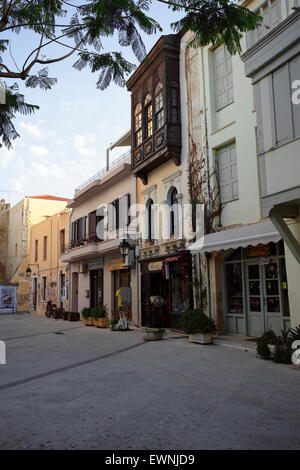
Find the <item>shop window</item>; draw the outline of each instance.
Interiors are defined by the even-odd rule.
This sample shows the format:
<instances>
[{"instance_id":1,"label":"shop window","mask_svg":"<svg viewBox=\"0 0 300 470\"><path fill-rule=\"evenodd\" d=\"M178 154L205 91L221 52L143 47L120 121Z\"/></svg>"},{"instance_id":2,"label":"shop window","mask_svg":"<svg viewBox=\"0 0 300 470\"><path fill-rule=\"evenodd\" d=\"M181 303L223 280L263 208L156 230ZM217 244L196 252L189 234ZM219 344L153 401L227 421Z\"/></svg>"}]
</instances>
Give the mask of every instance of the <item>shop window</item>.
<instances>
[{"instance_id":1,"label":"shop window","mask_svg":"<svg viewBox=\"0 0 300 470\"><path fill-rule=\"evenodd\" d=\"M153 132L153 121L152 123L153 118L153 114L151 96L150 94L147 94L144 104L145 110L145 137L148 138L152 136Z\"/></svg>"},{"instance_id":2,"label":"shop window","mask_svg":"<svg viewBox=\"0 0 300 470\"><path fill-rule=\"evenodd\" d=\"M135 129L135 146L139 146L142 142L142 107L141 103L138 103L136 106L134 115L134 119L135 125L134 123Z\"/></svg>"},{"instance_id":3,"label":"shop window","mask_svg":"<svg viewBox=\"0 0 300 470\"><path fill-rule=\"evenodd\" d=\"M244 313L243 297L242 278L242 263L231 263L225 265L226 273L227 302L227 313L240 314Z\"/></svg>"}]
</instances>

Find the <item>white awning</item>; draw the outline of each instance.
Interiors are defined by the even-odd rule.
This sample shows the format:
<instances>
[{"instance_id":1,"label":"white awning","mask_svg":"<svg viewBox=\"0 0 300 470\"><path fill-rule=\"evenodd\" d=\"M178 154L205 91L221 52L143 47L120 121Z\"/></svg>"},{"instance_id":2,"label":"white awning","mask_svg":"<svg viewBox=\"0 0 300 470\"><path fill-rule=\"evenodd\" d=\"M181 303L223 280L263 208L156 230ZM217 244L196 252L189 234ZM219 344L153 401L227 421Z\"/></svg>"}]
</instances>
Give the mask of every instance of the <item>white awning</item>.
<instances>
[{"instance_id":1,"label":"white awning","mask_svg":"<svg viewBox=\"0 0 300 470\"><path fill-rule=\"evenodd\" d=\"M208 234L198 240L189 247L189 250L193 252L208 252L232 249L236 249L240 247L255 246L259 244L267 244L271 242L277 242L282 238L271 221L266 221L258 223L220 231Z\"/></svg>"}]
</instances>

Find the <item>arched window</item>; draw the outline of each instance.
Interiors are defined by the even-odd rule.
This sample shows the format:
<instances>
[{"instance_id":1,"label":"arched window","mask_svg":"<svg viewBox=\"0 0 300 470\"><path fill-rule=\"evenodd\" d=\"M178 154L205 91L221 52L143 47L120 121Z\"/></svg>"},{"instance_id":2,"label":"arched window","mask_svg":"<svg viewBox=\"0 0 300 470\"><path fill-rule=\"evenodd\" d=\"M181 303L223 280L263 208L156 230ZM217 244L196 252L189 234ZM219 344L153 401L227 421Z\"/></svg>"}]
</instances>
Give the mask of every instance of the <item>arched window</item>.
<instances>
[{"instance_id":1,"label":"arched window","mask_svg":"<svg viewBox=\"0 0 300 470\"><path fill-rule=\"evenodd\" d=\"M149 94L147 94L144 104L145 110L145 134L146 138L151 137L153 133L153 125L152 121L153 117L152 104L151 95Z\"/></svg>"},{"instance_id":2,"label":"arched window","mask_svg":"<svg viewBox=\"0 0 300 470\"><path fill-rule=\"evenodd\" d=\"M134 115L135 125L135 145L136 147L140 145L142 142L142 107L141 103L138 103L136 106Z\"/></svg>"},{"instance_id":3,"label":"arched window","mask_svg":"<svg viewBox=\"0 0 300 470\"><path fill-rule=\"evenodd\" d=\"M163 126L164 122L164 113L163 92L163 86L161 82L159 82L156 87L155 90L155 128L156 130Z\"/></svg>"},{"instance_id":4,"label":"arched window","mask_svg":"<svg viewBox=\"0 0 300 470\"><path fill-rule=\"evenodd\" d=\"M154 203L152 199L149 199L147 202L146 206L147 226L146 237L147 235L147 241L149 241L153 240L154 228L154 214L153 205Z\"/></svg>"},{"instance_id":5,"label":"arched window","mask_svg":"<svg viewBox=\"0 0 300 470\"><path fill-rule=\"evenodd\" d=\"M177 190L174 186L170 191L169 197L170 215L170 236L178 235L178 205L177 194L178 194Z\"/></svg>"}]
</instances>

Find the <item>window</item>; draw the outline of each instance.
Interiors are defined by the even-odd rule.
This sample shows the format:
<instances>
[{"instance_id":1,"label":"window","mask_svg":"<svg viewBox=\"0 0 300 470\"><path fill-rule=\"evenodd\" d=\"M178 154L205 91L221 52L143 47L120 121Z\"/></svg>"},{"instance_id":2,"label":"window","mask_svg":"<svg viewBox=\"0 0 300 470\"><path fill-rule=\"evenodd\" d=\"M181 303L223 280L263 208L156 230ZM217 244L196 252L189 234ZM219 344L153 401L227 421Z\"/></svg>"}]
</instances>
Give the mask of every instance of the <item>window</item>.
<instances>
[{"instance_id":1,"label":"window","mask_svg":"<svg viewBox=\"0 0 300 470\"><path fill-rule=\"evenodd\" d=\"M15 257L19 256L18 255L18 245L16 242L15 247Z\"/></svg>"},{"instance_id":2,"label":"window","mask_svg":"<svg viewBox=\"0 0 300 470\"><path fill-rule=\"evenodd\" d=\"M153 121L152 123L153 115L152 108L151 95L149 94L147 94L144 104L145 108L145 134L146 138L151 137L153 133Z\"/></svg>"},{"instance_id":3,"label":"window","mask_svg":"<svg viewBox=\"0 0 300 470\"><path fill-rule=\"evenodd\" d=\"M242 275L242 263L231 263L225 265L226 273L227 300L227 313L232 313L243 314L244 312L243 298Z\"/></svg>"},{"instance_id":4,"label":"window","mask_svg":"<svg viewBox=\"0 0 300 470\"><path fill-rule=\"evenodd\" d=\"M103 240L103 238L100 240L100 239L97 234L97 225L104 219L104 215L97 215L97 213L98 212L94 211L93 212L89 214L89 235L88 237L89 241L100 241ZM103 227L101 227L99 231L103 232Z\"/></svg>"},{"instance_id":5,"label":"window","mask_svg":"<svg viewBox=\"0 0 300 470\"><path fill-rule=\"evenodd\" d=\"M173 124L177 124L178 122L178 89L175 87L171 87L170 90L170 109L171 123Z\"/></svg>"},{"instance_id":6,"label":"window","mask_svg":"<svg viewBox=\"0 0 300 470\"><path fill-rule=\"evenodd\" d=\"M300 61L300 55L299 55L273 72L272 76L275 122L276 145L282 144L290 140L300 136L300 106L292 102L291 95L293 82L299 79Z\"/></svg>"},{"instance_id":7,"label":"window","mask_svg":"<svg viewBox=\"0 0 300 470\"><path fill-rule=\"evenodd\" d=\"M218 111L230 104L234 102L233 95L233 87L232 64L232 58L226 47L223 45L214 50L213 55L214 68L215 90L215 95L216 111Z\"/></svg>"},{"instance_id":8,"label":"window","mask_svg":"<svg viewBox=\"0 0 300 470\"><path fill-rule=\"evenodd\" d=\"M42 297L42 301L46 302L46 292L47 284L47 280L46 276L43 276L42 279L42 291L41 293Z\"/></svg>"},{"instance_id":9,"label":"window","mask_svg":"<svg viewBox=\"0 0 300 470\"><path fill-rule=\"evenodd\" d=\"M163 126L164 122L164 114L163 93L163 87L161 82L159 82L156 87L155 90L155 128L156 130Z\"/></svg>"},{"instance_id":10,"label":"window","mask_svg":"<svg viewBox=\"0 0 300 470\"><path fill-rule=\"evenodd\" d=\"M134 115L134 119L135 125L134 123L135 131L135 146L139 146L142 142L142 107L141 103L138 103L136 106Z\"/></svg>"},{"instance_id":11,"label":"window","mask_svg":"<svg viewBox=\"0 0 300 470\"><path fill-rule=\"evenodd\" d=\"M47 236L44 236L43 241L43 260L46 260L47 258Z\"/></svg>"},{"instance_id":12,"label":"window","mask_svg":"<svg viewBox=\"0 0 300 470\"><path fill-rule=\"evenodd\" d=\"M219 173L220 193L221 203L226 203L238 199L239 195L238 184L237 161L236 154L236 147L235 143L234 143L221 148L217 152L217 159L218 161Z\"/></svg>"},{"instance_id":13,"label":"window","mask_svg":"<svg viewBox=\"0 0 300 470\"><path fill-rule=\"evenodd\" d=\"M66 253L65 252L65 230L63 229L64 230L60 230L60 254Z\"/></svg>"},{"instance_id":14,"label":"window","mask_svg":"<svg viewBox=\"0 0 300 470\"><path fill-rule=\"evenodd\" d=\"M83 217L73 222L72 223L72 245L82 243L86 240L86 221L87 217Z\"/></svg>"},{"instance_id":15,"label":"window","mask_svg":"<svg viewBox=\"0 0 300 470\"><path fill-rule=\"evenodd\" d=\"M154 238L154 216L153 205L154 203L152 199L150 199L147 201L146 208L146 216L147 214L146 225L147 229L146 233L147 241L152 241Z\"/></svg>"},{"instance_id":16,"label":"window","mask_svg":"<svg viewBox=\"0 0 300 470\"><path fill-rule=\"evenodd\" d=\"M35 240L35 256L34 258L35 262L38 262L38 240Z\"/></svg>"},{"instance_id":17,"label":"window","mask_svg":"<svg viewBox=\"0 0 300 470\"><path fill-rule=\"evenodd\" d=\"M170 236L178 235L178 206L177 193L178 195L176 188L172 188L169 196L170 208Z\"/></svg>"}]
</instances>

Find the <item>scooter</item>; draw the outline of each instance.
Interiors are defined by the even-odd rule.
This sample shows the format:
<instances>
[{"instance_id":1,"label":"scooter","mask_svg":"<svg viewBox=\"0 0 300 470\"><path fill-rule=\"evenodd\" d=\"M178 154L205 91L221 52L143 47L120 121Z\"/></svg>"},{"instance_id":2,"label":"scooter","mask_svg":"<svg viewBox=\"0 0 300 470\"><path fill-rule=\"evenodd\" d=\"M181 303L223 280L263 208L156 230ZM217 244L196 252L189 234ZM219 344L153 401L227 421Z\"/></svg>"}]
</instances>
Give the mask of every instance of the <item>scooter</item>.
<instances>
[{"instance_id":1,"label":"scooter","mask_svg":"<svg viewBox=\"0 0 300 470\"><path fill-rule=\"evenodd\" d=\"M56 310L57 309L55 304L52 304L52 302L50 299L47 303L45 315L47 318L51 318Z\"/></svg>"}]
</instances>

